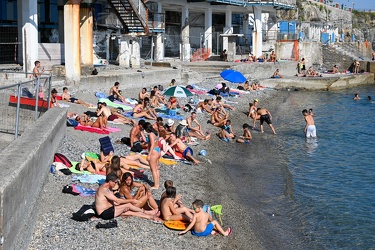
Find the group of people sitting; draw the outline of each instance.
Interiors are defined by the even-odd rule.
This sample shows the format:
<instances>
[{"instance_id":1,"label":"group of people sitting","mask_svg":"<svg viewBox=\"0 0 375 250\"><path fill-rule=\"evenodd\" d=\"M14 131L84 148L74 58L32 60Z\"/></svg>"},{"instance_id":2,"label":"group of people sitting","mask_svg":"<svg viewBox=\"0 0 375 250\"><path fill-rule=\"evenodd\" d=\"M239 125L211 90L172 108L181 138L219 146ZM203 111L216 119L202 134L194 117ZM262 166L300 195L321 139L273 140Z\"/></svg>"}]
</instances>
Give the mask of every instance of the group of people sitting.
<instances>
[{"instance_id":1,"label":"group of people sitting","mask_svg":"<svg viewBox=\"0 0 375 250\"><path fill-rule=\"evenodd\" d=\"M244 84L239 84L237 87L237 89L241 90L250 91L255 91L259 90L259 84L255 81L250 84L252 85L250 85L248 80L246 80Z\"/></svg>"}]
</instances>

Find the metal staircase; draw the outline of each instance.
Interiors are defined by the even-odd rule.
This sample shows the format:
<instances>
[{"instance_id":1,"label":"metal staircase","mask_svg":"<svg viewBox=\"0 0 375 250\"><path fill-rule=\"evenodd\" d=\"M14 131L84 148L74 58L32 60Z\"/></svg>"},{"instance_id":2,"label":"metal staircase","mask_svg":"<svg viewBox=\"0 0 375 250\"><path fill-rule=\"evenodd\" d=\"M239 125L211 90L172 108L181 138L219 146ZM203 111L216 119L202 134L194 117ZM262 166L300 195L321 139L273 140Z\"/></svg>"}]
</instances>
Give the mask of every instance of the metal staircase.
<instances>
[{"instance_id":1,"label":"metal staircase","mask_svg":"<svg viewBox=\"0 0 375 250\"><path fill-rule=\"evenodd\" d=\"M138 35L150 35L153 33L160 33L164 32L165 28L164 14L160 13L153 13L149 11L143 0L108 0L109 4L115 12L118 18L122 24L124 28L124 32L128 34L131 33Z\"/></svg>"}]
</instances>

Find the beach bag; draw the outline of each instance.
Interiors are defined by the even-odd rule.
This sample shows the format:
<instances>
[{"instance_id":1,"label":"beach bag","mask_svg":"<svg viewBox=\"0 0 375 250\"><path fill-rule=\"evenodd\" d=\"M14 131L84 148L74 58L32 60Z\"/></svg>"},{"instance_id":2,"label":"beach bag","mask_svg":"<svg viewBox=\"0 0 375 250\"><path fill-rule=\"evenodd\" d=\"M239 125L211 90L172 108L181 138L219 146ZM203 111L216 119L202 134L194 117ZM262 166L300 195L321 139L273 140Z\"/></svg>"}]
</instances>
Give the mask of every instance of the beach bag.
<instances>
[{"instance_id":1,"label":"beach bag","mask_svg":"<svg viewBox=\"0 0 375 250\"><path fill-rule=\"evenodd\" d=\"M98 75L98 72L96 68L95 67L93 71L92 69L92 75Z\"/></svg>"},{"instance_id":2,"label":"beach bag","mask_svg":"<svg viewBox=\"0 0 375 250\"><path fill-rule=\"evenodd\" d=\"M84 205L77 211L78 212L72 213L72 219L78 221L89 221L96 213L93 206L91 205Z\"/></svg>"},{"instance_id":3,"label":"beach bag","mask_svg":"<svg viewBox=\"0 0 375 250\"><path fill-rule=\"evenodd\" d=\"M192 108L193 109L191 105L190 104L186 104L183 109L185 112L191 112Z\"/></svg>"},{"instance_id":4,"label":"beach bag","mask_svg":"<svg viewBox=\"0 0 375 250\"><path fill-rule=\"evenodd\" d=\"M68 168L72 167L72 163L71 162L67 157L60 153L56 153L54 154L54 158L53 162L60 162L67 166Z\"/></svg>"}]
</instances>

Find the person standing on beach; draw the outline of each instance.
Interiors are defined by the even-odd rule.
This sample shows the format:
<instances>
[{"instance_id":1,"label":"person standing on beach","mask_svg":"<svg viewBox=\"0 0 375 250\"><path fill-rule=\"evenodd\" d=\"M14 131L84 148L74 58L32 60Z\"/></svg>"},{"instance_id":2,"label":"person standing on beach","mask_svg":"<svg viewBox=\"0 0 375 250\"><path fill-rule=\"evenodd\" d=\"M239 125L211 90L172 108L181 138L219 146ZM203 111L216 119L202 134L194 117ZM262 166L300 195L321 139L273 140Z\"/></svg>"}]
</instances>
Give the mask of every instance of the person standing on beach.
<instances>
[{"instance_id":1,"label":"person standing on beach","mask_svg":"<svg viewBox=\"0 0 375 250\"><path fill-rule=\"evenodd\" d=\"M262 108L258 108L257 110L257 114L260 115L260 129L261 133L264 133L263 126L263 122L265 121L270 127L274 134L276 134L275 130L272 124L272 116L270 112L266 109Z\"/></svg>"},{"instance_id":2,"label":"person standing on beach","mask_svg":"<svg viewBox=\"0 0 375 250\"><path fill-rule=\"evenodd\" d=\"M302 112L303 115L306 122L305 129L304 127L304 131L306 138L315 138L316 136L316 128L314 122L313 116L305 109Z\"/></svg>"}]
</instances>

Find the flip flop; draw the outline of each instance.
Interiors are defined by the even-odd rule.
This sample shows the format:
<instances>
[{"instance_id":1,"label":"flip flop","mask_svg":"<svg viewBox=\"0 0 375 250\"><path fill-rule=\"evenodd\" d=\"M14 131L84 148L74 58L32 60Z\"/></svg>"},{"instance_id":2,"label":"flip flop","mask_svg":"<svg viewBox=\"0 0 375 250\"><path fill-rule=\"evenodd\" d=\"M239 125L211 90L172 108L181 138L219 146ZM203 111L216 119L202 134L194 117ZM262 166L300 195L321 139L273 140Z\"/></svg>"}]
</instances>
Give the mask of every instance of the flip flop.
<instances>
[{"instance_id":1,"label":"flip flop","mask_svg":"<svg viewBox=\"0 0 375 250\"><path fill-rule=\"evenodd\" d=\"M228 229L229 231L227 236L231 235L232 231L232 228L230 226Z\"/></svg>"}]
</instances>

